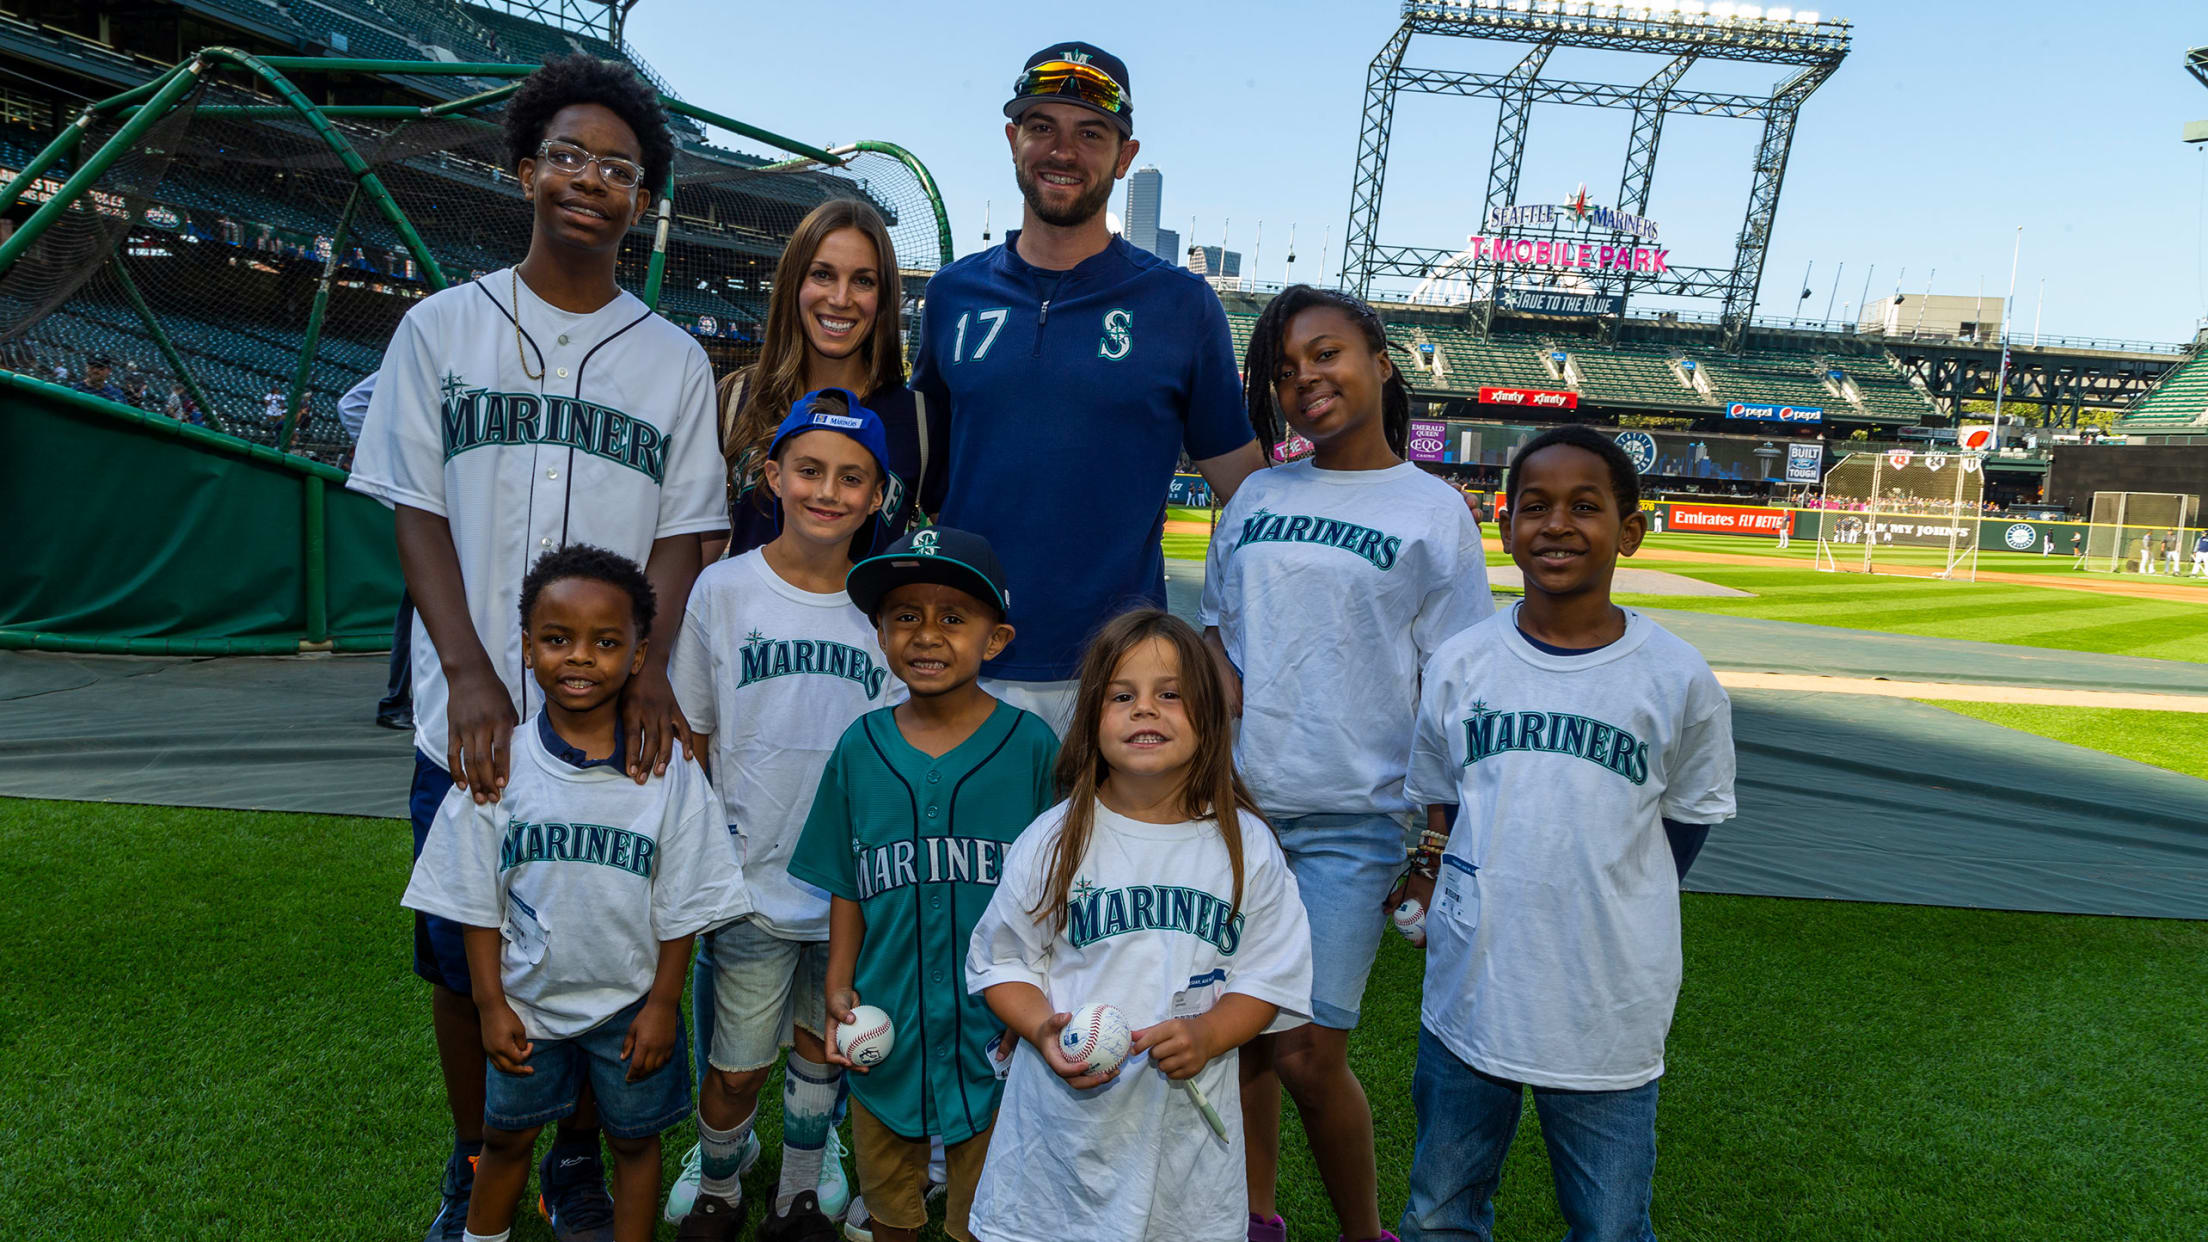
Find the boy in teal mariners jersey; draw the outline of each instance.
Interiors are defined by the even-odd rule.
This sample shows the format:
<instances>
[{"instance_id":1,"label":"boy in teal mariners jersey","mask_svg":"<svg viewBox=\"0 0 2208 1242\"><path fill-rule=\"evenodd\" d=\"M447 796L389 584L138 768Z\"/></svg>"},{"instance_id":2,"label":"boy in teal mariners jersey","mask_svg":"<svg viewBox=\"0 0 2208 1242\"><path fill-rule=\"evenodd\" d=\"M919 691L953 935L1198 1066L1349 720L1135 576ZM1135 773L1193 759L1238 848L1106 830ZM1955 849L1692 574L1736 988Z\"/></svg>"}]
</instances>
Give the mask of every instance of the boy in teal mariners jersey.
<instances>
[{"instance_id":1,"label":"boy in teal mariners jersey","mask_svg":"<svg viewBox=\"0 0 2208 1242\"><path fill-rule=\"evenodd\" d=\"M965 990L963 962L973 930L995 891L1006 850L1024 827L1055 801L1056 737L1043 719L991 697L978 682L980 668L1013 638L1001 569L986 540L965 531L926 527L851 570L851 600L874 619L891 667L910 689L908 702L868 713L845 732L824 775L790 872L833 896L826 999L832 1057L834 1030L861 1001L884 1009L895 1025L889 1057L851 1080L854 1149L862 1195L872 1215L875 1242L911 1242L924 1225L931 1134L944 1142L949 1173L946 1232L968 1242L967 1218L1001 1090L988 1046L1002 1028L981 997Z\"/></svg>"},{"instance_id":2,"label":"boy in teal mariners jersey","mask_svg":"<svg viewBox=\"0 0 2208 1242\"><path fill-rule=\"evenodd\" d=\"M1679 883L1713 824L1733 816L1735 763L1728 698L1697 651L1644 616L1611 603L1617 557L1637 550L1644 527L1633 464L1610 438L1570 425L1534 437L1511 462L1505 545L1525 578L1525 601L1446 640L1427 662L1405 795L1429 808L1429 830L1415 857L1411 894L1424 902L1427 957L1413 1098L1418 1121L1402 1240L1489 1237L1493 1195L1530 1086L1570 1238L1587 1242L1649 1242L1658 1086L1682 969Z\"/></svg>"},{"instance_id":3,"label":"boy in teal mariners jersey","mask_svg":"<svg viewBox=\"0 0 2208 1242\"><path fill-rule=\"evenodd\" d=\"M733 1242L744 1223L739 1176L757 1151L752 1129L758 1095L785 1046L783 1157L775 1199L758 1233L763 1242L828 1240L848 1198L831 1123L843 1075L825 1059L821 1010L830 930L827 895L791 879L787 867L823 770L846 725L898 694L872 630L844 593L852 543L884 504L887 448L883 422L845 389L807 392L795 402L770 445L763 478L781 504L781 532L770 543L707 568L693 590L669 671L679 702L699 741L737 841L755 914L708 939L711 987L700 986L693 1008L713 1016L699 1092L700 1183L680 1221L682 1242Z\"/></svg>"}]
</instances>

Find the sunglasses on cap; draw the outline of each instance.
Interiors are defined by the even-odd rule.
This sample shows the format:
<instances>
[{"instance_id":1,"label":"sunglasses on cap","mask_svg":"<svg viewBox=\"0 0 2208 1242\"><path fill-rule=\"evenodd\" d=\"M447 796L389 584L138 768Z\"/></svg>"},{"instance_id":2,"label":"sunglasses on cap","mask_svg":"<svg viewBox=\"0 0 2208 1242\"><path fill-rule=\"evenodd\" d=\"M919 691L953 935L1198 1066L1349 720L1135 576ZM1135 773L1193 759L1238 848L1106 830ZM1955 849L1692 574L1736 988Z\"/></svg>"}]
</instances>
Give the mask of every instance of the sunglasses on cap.
<instances>
[{"instance_id":1,"label":"sunglasses on cap","mask_svg":"<svg viewBox=\"0 0 2208 1242\"><path fill-rule=\"evenodd\" d=\"M1061 95L1072 97L1100 111L1116 116L1126 113L1129 105L1128 93L1116 79L1092 65L1064 60L1043 62L1028 69L1016 80L1012 97L1019 99L1034 96Z\"/></svg>"}]
</instances>

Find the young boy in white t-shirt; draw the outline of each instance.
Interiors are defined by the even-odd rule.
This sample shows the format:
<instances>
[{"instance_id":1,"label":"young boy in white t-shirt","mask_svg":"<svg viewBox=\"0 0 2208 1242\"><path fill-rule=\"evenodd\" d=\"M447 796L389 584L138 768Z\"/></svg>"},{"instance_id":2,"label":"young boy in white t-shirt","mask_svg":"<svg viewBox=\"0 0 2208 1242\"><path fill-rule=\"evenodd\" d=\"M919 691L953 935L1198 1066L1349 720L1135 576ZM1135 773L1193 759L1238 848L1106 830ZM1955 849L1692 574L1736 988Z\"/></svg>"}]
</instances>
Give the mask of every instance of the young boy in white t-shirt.
<instances>
[{"instance_id":1,"label":"young boy in white t-shirt","mask_svg":"<svg viewBox=\"0 0 2208 1242\"><path fill-rule=\"evenodd\" d=\"M1424 902L1427 961L1413 1096L1419 1124L1401 1237L1406 1241L1489 1235L1495 1186L1530 1086L1548 1146L1560 1207L1575 1241L1640 1242L1649 1239L1658 1083L1681 975L1679 882L1712 825L1733 816L1735 766L1728 699L1698 652L1645 617L1610 603L1617 558L1637 551L1644 527L1632 463L1608 438L1571 425L1535 437L1511 463L1505 544L1525 578L1525 601L1447 641L1428 662L1406 791L1429 809L1428 830L1415 857L1410 895Z\"/></svg>"},{"instance_id":2,"label":"young boy in white t-shirt","mask_svg":"<svg viewBox=\"0 0 2208 1242\"><path fill-rule=\"evenodd\" d=\"M822 1044L831 905L827 893L791 878L788 868L831 753L852 721L902 696L871 624L845 591L853 540L884 504L888 439L882 420L844 389L827 389L800 396L771 443L763 476L781 504L781 529L774 541L706 569L693 589L669 672L680 706L709 762L742 858L755 914L709 938L712 998L693 1000L713 1013L708 1061L699 1089L700 1183L681 1221L680 1242L734 1242L746 1218L739 1178L757 1148L752 1130L759 1093L785 1047L783 1151L777 1190L756 1235L764 1242L826 1237L849 1201L832 1123L843 1075Z\"/></svg>"},{"instance_id":3,"label":"young boy in white t-shirt","mask_svg":"<svg viewBox=\"0 0 2208 1242\"><path fill-rule=\"evenodd\" d=\"M402 904L461 925L487 1064L485 1133L462 1237L468 1242L505 1242L542 1126L574 1114L587 1087L615 1159L612 1234L620 1242L649 1242L661 1165L659 1133L689 1113L689 1090L679 1006L694 935L749 911L740 869L722 831L724 816L697 763L677 756L666 773L639 784L627 775L620 692L643 663L656 601L645 571L616 552L578 543L543 555L524 579L520 602L525 658L541 694L542 710L514 732L508 782L496 802L478 803L465 788L448 791L431 827Z\"/></svg>"}]
</instances>

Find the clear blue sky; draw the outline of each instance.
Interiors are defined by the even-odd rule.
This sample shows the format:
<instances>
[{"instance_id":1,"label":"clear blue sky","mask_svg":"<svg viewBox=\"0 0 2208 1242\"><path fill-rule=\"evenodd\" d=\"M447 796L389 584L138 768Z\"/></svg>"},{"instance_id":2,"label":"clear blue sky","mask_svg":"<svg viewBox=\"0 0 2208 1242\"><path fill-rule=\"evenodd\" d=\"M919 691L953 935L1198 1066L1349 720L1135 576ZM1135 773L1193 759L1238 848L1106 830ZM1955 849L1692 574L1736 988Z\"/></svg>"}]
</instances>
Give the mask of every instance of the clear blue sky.
<instances>
[{"instance_id":1,"label":"clear blue sky","mask_svg":"<svg viewBox=\"0 0 2208 1242\"><path fill-rule=\"evenodd\" d=\"M1938 0L1812 0L1826 14L1854 21L1853 52L1801 113L1765 277L1759 314L1793 314L1805 265L1815 262L1805 314L1851 302L1890 294L1903 268L1912 294L1937 270L1937 293L2004 293L2017 225L2026 229L2013 325L2028 334L2043 277L2046 333L2163 340L2188 340L2208 312L2203 246L2205 148L2179 142L2182 123L2208 117L2208 93L2180 67L2185 48L2208 43L2208 5L2192 0L2080 4ZM630 42L685 98L808 142L891 139L915 151L940 181L961 255L979 248L986 203L999 241L1019 210L998 111L1025 56L1053 39L1089 38L1128 61L1143 162L1164 172L1164 223L1209 245L1227 238L1249 260L1263 220L1257 278L1280 280L1293 223L1300 278L1315 278L1322 242L1338 270L1367 65L1399 20L1396 5L1375 0L1196 4L1133 0L1117 5L739 5L698 0L646 0L631 15ZM1476 225L1496 111L1489 101L1406 95L1397 112L1380 236L1385 242L1455 248ZM1650 210L1676 263L1728 267L1745 202L1757 122L1673 116L1667 124ZM1560 201L1584 180L1594 202L1614 202L1629 118L1622 113L1550 105L1536 110L1520 201ZM1520 54L1514 46L1422 37L1411 43L1411 63L1501 72ZM1558 52L1547 76L1637 82L1661 65L1655 57ZM1768 90L1779 66L1699 64L1683 85L1710 90Z\"/></svg>"}]
</instances>

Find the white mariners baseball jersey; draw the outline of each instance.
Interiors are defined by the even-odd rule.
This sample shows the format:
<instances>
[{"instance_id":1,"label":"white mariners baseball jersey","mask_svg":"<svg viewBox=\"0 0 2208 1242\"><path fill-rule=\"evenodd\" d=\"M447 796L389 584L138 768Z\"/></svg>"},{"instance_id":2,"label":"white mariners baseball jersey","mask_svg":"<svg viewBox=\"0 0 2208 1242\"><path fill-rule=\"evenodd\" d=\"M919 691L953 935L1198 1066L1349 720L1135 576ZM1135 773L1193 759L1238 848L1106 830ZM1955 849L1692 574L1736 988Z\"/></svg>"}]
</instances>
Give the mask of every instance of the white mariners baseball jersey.
<instances>
[{"instance_id":1,"label":"white mariners baseball jersey","mask_svg":"<svg viewBox=\"0 0 2208 1242\"><path fill-rule=\"evenodd\" d=\"M1430 912L1421 1021L1459 1057L1486 1073L1536 1085L1577 1090L1628 1090L1658 1077L1681 978L1678 876L1661 820L1711 825L1733 816L1735 763L1729 700L1698 651L1631 609L1622 638L1591 653L1566 655L1539 650L1516 628L1514 606L1446 642L1427 668L1406 792L1416 803L1459 805Z\"/></svg>"},{"instance_id":2,"label":"white mariners baseball jersey","mask_svg":"<svg viewBox=\"0 0 2208 1242\"><path fill-rule=\"evenodd\" d=\"M522 578L540 554L571 543L598 544L644 565L657 538L725 529L725 469L717 447L711 366L697 342L624 291L595 313L574 314L551 307L503 270L427 297L406 314L388 345L347 486L393 506L406 505L448 520L475 631L524 719L542 703L524 667L517 604ZM417 747L442 766L449 750L444 676L426 625L414 625L412 648Z\"/></svg>"},{"instance_id":3,"label":"white mariners baseball jersey","mask_svg":"<svg viewBox=\"0 0 2208 1242\"><path fill-rule=\"evenodd\" d=\"M401 904L470 926L502 929L501 978L509 1002L532 1040L568 1038L585 1033L650 991L662 941L681 939L741 917L749 910L740 867L727 843L718 802L695 761L679 758L641 787L614 766L573 767L548 753L534 717L514 732L511 779L499 802L478 807L468 793L454 788L441 804Z\"/></svg>"},{"instance_id":4,"label":"white mariners baseball jersey","mask_svg":"<svg viewBox=\"0 0 2208 1242\"><path fill-rule=\"evenodd\" d=\"M904 685L890 674L874 628L843 592L821 595L790 585L767 564L763 548L706 567L695 584L668 672L684 715L694 729L712 736L712 775L744 865L756 922L783 939L824 942L829 936L829 899L823 891L791 879L788 868L830 757L847 728L866 712L904 699Z\"/></svg>"},{"instance_id":5,"label":"white mariners baseball jersey","mask_svg":"<svg viewBox=\"0 0 2208 1242\"><path fill-rule=\"evenodd\" d=\"M1114 1004L1135 1030L1208 1010L1220 996L1238 992L1281 1008L1267 1034L1307 1022L1311 988L1310 930L1296 884L1270 828L1254 816L1241 816L1245 877L1240 911L1230 913L1234 885L1225 844L1212 820L1166 825L1137 822L1098 805L1090 846L1076 872L1065 929L1053 930L1029 914L1047 886L1046 866L1067 809L1062 802L1031 824L1008 851L999 887L973 935L966 966L969 990L1020 981L1041 988L1056 1012L1071 1012L1091 1003ZM1141 1055L1130 1058L1112 1083L1075 1092L1023 1040L1013 1058L991 1141L991 1154L1016 1153L1016 1158L987 1160L972 1204L971 1231L980 1242L1056 1242L1060 1239L1240 1238L1248 1228L1236 1051L1214 1058L1194 1079L1229 1126L1225 1142L1214 1136L1191 1099Z\"/></svg>"},{"instance_id":6,"label":"white mariners baseball jersey","mask_svg":"<svg viewBox=\"0 0 2208 1242\"><path fill-rule=\"evenodd\" d=\"M1408 813L1402 783L1416 713L1420 670L1446 639L1493 613L1478 523L1453 487L1408 462L1377 471L1323 471L1307 460L1252 473L1225 508L1208 551L1200 623L1215 627L1242 678L1243 706L1236 749L1236 766L1268 816Z\"/></svg>"}]
</instances>

